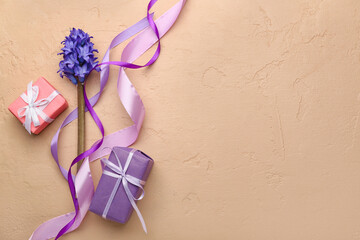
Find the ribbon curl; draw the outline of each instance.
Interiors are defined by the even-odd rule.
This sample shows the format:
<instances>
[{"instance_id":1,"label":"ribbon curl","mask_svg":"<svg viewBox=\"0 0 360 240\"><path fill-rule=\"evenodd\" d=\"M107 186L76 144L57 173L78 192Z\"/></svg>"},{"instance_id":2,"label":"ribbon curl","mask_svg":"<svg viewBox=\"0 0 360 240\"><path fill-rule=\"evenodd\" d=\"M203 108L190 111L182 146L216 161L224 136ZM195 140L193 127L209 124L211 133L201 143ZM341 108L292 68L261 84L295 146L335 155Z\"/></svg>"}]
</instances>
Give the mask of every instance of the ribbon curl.
<instances>
[{"instance_id":1,"label":"ribbon curl","mask_svg":"<svg viewBox=\"0 0 360 240\"><path fill-rule=\"evenodd\" d=\"M69 168L68 174L67 178L70 191L74 205L75 209L75 215L73 219L69 222L60 230L54 240L56 240L66 233L71 228L74 223L80 212L80 208L78 198L77 200L76 190L73 178L72 179L71 169L76 163L89 156L99 149L103 142L105 136L104 129L102 123L94 110L91 105L87 97L85 88L86 82L84 84L84 96L85 104L93 119L96 124L101 132L102 138L95 143L92 147L79 155L73 160ZM94 67L91 71L95 69L101 65L116 65L122 67L134 68L135 69L144 67L149 66L154 63L157 59L160 53L160 38L158 30L156 25L149 12L151 8L158 0L150 0L147 10L147 19L152 32L156 33L156 41L158 42L158 46L156 51L153 56L146 64L142 66L133 64L128 62L103 62Z\"/></svg>"},{"instance_id":2,"label":"ribbon curl","mask_svg":"<svg viewBox=\"0 0 360 240\"><path fill-rule=\"evenodd\" d=\"M173 26L187 0L181 0L161 16L155 22L149 12L156 0L151 0L148 6L147 17L122 32L113 39L103 59L102 63L107 65L101 65L100 80L100 91L94 95L91 99L87 99L84 86L85 101L87 108L101 131L103 137L92 146L89 150L75 158L71 165L72 166L78 161L86 157L75 180L75 186L71 171L67 171L60 165L58 155L58 142L61 129L77 118L77 109L73 110L66 118L54 136L51 143L51 152L55 161L64 177L68 180L75 207L75 212L68 213L49 220L38 227L31 236L29 240L38 240L49 239L54 237L58 238L62 235L76 229L82 221L89 207L93 194L93 184L89 166L89 162L97 159L109 154L110 151L106 150L116 146L121 146L126 147L135 142L139 134L145 113L145 108L139 95L127 76L123 67L134 68L138 68L141 66L130 64L144 53L163 36ZM134 123L133 125L104 137L104 132L101 122L92 107L97 103L104 89L109 77L109 64L120 66L120 70L117 85L119 97L127 112ZM109 54L111 49L141 31L124 49L121 58L121 62L109 62ZM159 45L154 55L147 64L141 67L147 66L155 61L159 55L160 48ZM68 223L64 228L60 229L67 221ZM157 27L158 31L154 31L153 27Z\"/></svg>"},{"instance_id":3,"label":"ribbon curl","mask_svg":"<svg viewBox=\"0 0 360 240\"><path fill-rule=\"evenodd\" d=\"M36 100L39 94L39 86L32 86L32 80L27 86L27 93L21 94L21 97L27 105L21 108L17 111L19 118L25 117L24 126L27 131L31 134L31 124L32 122L36 128L40 125L39 115L45 122L51 123L54 120L48 116L43 111L45 107L47 107L50 102L58 95L59 95L58 91L54 91L46 98L41 99L37 101Z\"/></svg>"}]
</instances>

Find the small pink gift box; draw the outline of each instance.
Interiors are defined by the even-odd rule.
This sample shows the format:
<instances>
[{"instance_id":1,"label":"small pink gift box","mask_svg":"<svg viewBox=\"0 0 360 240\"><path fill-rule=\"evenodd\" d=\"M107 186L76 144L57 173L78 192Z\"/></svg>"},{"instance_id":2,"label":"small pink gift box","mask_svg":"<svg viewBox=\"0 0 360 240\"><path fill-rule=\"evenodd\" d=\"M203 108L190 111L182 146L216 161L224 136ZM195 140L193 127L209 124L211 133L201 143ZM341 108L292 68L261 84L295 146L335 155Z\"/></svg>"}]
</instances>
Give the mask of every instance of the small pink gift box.
<instances>
[{"instance_id":1,"label":"small pink gift box","mask_svg":"<svg viewBox=\"0 0 360 240\"><path fill-rule=\"evenodd\" d=\"M27 87L27 90L11 104L8 108L11 113L23 124L26 130L30 133L38 134L48 125L61 113L68 107L68 104L64 97L44 78L40 77L35 83L30 82Z\"/></svg>"}]
</instances>

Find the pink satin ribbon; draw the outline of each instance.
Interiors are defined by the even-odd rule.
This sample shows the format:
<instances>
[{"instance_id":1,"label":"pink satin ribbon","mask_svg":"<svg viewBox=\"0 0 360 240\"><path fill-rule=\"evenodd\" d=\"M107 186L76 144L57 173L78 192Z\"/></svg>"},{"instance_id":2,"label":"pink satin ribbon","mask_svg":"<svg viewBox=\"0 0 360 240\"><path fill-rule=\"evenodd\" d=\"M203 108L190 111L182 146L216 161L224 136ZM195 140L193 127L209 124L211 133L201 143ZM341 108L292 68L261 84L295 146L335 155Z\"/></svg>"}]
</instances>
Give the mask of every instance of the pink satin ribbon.
<instances>
[{"instance_id":1,"label":"pink satin ribbon","mask_svg":"<svg viewBox=\"0 0 360 240\"><path fill-rule=\"evenodd\" d=\"M79 208L79 212L72 226L65 233L73 231L80 225L88 210L94 193L94 187L89 165L89 162L97 159L110 153L112 147L117 146L121 146L126 147L135 142L139 134L145 114L145 109L141 99L125 72L123 67L120 68L117 85L118 93L121 101L129 115L134 123L132 126L126 128L108 135L104 139L100 149L95 152L85 159L75 179L75 186ZM133 39L125 48L121 57L121 62L130 63L134 61L150 48L158 40L151 27L147 27L146 19L145 18L114 38L104 57L103 61L111 64L115 64L120 62L109 62L109 56L110 50L128 38L134 35L146 27L146 29ZM61 228L74 218L76 212L72 212L54 218L42 224L35 230L30 238L32 240L41 240L54 238L59 232ZM185 4L186 0L181 0L155 21L160 38L169 30L176 20ZM76 108L65 120L53 138L51 151L58 166L63 175L67 178L68 172L59 164L57 150L57 143L61 129L78 117ZM109 65L103 65L100 77L101 86L99 91L95 96L90 99L91 106L95 105L100 97L108 78L109 72ZM153 5L149 5L149 9Z\"/></svg>"}]
</instances>

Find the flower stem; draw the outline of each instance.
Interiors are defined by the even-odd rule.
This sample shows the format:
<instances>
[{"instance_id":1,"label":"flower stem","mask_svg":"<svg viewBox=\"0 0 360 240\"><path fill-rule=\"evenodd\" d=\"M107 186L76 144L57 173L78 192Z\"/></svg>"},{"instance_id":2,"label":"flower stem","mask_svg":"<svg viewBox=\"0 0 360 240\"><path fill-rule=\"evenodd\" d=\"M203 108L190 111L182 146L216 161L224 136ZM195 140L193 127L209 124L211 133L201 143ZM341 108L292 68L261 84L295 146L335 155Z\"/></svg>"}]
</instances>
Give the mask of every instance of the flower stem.
<instances>
[{"instance_id":1,"label":"flower stem","mask_svg":"<svg viewBox=\"0 0 360 240\"><path fill-rule=\"evenodd\" d=\"M78 82L77 86L78 106L78 138L77 151L78 155L79 155L85 151L85 109L84 92L84 88L82 83ZM78 172L80 168L83 161L84 160L82 160L77 163L77 170Z\"/></svg>"}]
</instances>

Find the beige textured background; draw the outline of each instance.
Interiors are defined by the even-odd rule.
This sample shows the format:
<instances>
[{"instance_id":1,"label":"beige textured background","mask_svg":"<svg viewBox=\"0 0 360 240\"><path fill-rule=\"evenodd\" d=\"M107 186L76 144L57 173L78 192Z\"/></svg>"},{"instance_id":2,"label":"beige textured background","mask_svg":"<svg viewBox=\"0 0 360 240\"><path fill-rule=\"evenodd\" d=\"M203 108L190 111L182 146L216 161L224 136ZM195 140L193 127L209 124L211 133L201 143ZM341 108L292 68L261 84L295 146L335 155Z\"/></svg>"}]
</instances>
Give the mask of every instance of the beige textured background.
<instances>
[{"instance_id":1,"label":"beige textured background","mask_svg":"<svg viewBox=\"0 0 360 240\"><path fill-rule=\"evenodd\" d=\"M125 226L107 221L90 212L80 228L62 239L175 239L316 240L360 240L360 80L360 2L356 0L287 0L223 0L219 1L189 0L176 24L163 40L163 50L159 60L149 69L127 71L145 103L147 113L141 134L134 147L139 148L154 158L156 163L148 182L145 199L138 204L148 225L149 235L144 234L135 214ZM76 106L76 91L73 85L57 76L60 44L70 27L80 27L92 34L101 59L113 36L144 16L147 0L75 1L24 1L0 0L0 104L1 108L0 173L0 239L27 239L38 225L51 218L73 210L67 186L51 157L49 149L50 140L63 119ZM46 78L69 100L70 108L38 136L30 136L13 116L8 112L7 107L25 88L27 83L41 76ZM112 68L109 84L96 109L105 125L108 134L132 123L117 98L115 90L117 68ZM61 161L66 167L76 155L76 123L64 129L60 143ZM87 145L89 146L99 137L90 118L87 118ZM158 16L177 1L159 1L155 8ZM89 79L90 93L94 93L98 86L98 74L93 74ZM99 163L94 162L91 169L97 182L101 174ZM121 47L112 53L112 59L119 59ZM148 54L138 62L145 63Z\"/></svg>"}]
</instances>

